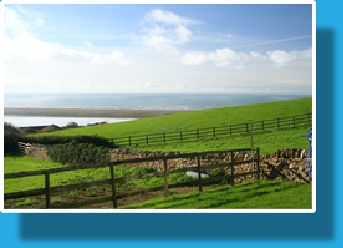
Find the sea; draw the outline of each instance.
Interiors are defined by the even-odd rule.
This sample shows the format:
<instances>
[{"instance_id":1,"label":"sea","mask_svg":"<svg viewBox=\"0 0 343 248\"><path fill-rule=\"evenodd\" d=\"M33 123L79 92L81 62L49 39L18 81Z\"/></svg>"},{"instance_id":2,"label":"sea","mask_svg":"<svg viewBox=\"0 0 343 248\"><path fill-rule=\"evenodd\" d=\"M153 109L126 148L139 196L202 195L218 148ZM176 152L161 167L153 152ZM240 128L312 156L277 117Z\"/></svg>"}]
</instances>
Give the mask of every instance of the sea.
<instances>
[{"instance_id":1,"label":"sea","mask_svg":"<svg viewBox=\"0 0 343 248\"><path fill-rule=\"evenodd\" d=\"M257 103L281 101L307 97L311 97L311 95L253 94L211 94L189 93L180 94L172 93L113 93L104 93L62 94L58 93L50 94L24 94L4 94L4 107L29 108L71 108L102 109L125 110L185 110L189 111L231 106L239 106ZM18 127L51 125L52 124L59 126L66 126L68 122L75 121L80 126L88 123L92 123L105 121L109 123L135 120L135 118L111 118L71 117L49 117L4 115L4 121Z\"/></svg>"}]
</instances>

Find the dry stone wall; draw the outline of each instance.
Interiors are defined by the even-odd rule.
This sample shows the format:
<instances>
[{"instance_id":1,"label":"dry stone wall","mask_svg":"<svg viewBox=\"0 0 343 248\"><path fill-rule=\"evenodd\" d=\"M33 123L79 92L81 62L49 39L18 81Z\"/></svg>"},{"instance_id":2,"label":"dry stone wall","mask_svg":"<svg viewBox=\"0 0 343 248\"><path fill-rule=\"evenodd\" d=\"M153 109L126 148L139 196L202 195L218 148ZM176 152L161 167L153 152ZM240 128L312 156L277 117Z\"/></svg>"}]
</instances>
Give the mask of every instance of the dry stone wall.
<instances>
[{"instance_id":1,"label":"dry stone wall","mask_svg":"<svg viewBox=\"0 0 343 248\"><path fill-rule=\"evenodd\" d=\"M278 179L287 181L304 182L310 182L309 167L310 159L303 158L303 151L300 149L286 149L282 150L278 150L273 154L264 154L260 155L260 178L265 179ZM176 155L180 154L176 152L163 153L165 152L143 152L126 148L118 148L110 151L110 161L116 161L127 160L135 158L142 158L159 157L165 155ZM257 161L257 155L253 158L247 154L239 153L235 153L235 162L242 162L243 164L235 166L234 173L236 174L254 171L254 167ZM200 160L201 166L230 163L230 153L209 153L204 156L200 156ZM173 159L168 159L168 166L169 170L188 167L197 167L198 163L197 158L177 158ZM50 160L48 156L46 146L30 144L25 147L25 153L29 156ZM163 171L163 159L151 162L144 162L132 164L125 164L129 167L142 166L149 166L154 168L158 171ZM253 178L252 174L247 175L243 175L235 179L235 183L240 183ZM219 169L219 170L230 174L230 166Z\"/></svg>"}]
</instances>

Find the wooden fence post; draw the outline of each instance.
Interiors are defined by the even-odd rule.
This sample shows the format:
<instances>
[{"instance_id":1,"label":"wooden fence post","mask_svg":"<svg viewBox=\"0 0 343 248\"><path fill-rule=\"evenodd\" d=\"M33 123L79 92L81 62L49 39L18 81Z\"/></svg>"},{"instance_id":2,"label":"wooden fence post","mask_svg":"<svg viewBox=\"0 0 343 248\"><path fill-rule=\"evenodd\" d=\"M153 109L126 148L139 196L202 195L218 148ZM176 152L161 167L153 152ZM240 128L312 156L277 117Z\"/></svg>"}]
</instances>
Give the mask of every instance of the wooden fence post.
<instances>
[{"instance_id":1,"label":"wooden fence post","mask_svg":"<svg viewBox=\"0 0 343 248\"><path fill-rule=\"evenodd\" d=\"M165 156L164 159L164 196L167 197L169 196L168 183L168 160Z\"/></svg>"},{"instance_id":2,"label":"wooden fence post","mask_svg":"<svg viewBox=\"0 0 343 248\"><path fill-rule=\"evenodd\" d=\"M296 120L296 116L288 116L287 118L293 118L289 122L284 119L287 117L276 118L271 120L267 120L267 128L274 126L274 119L276 122L276 126L277 130L280 130L282 124L284 124L284 127L292 127L290 126L296 127L297 121L298 121L298 125L304 124L307 125L311 125L311 113L307 113L300 116L301 120ZM246 134L250 133L249 132L249 123L240 123L234 125L234 129L232 129L232 125L224 126L229 129L224 129L223 136L229 132L229 135L232 136L232 133L243 133L243 129L245 124ZM209 127L207 128L200 128L204 131L203 135L208 138L206 135L212 136L208 133L212 132L214 138L217 135L216 130L217 127ZM171 135L178 133L179 135L180 141L183 141L183 131L176 131L171 133ZM261 130L266 132L266 123L263 119L261 122ZM136 136L140 138L145 137L147 146L149 143L149 135ZM196 131L197 140L200 141L200 130L198 129L189 131ZM128 145L132 147L132 137L128 137ZM166 143L166 134L164 133L159 134L163 136L163 143ZM272 126L268 126L268 122L270 125ZM124 136L122 139L126 139ZM112 143L114 140L112 137ZM138 146L138 143L135 144Z\"/></svg>"},{"instance_id":3,"label":"wooden fence post","mask_svg":"<svg viewBox=\"0 0 343 248\"><path fill-rule=\"evenodd\" d=\"M202 184L202 178L200 170L200 158L199 153L197 157L198 163L198 173L199 187L199 192L202 192L203 191Z\"/></svg>"},{"instance_id":4,"label":"wooden fence post","mask_svg":"<svg viewBox=\"0 0 343 248\"><path fill-rule=\"evenodd\" d=\"M111 176L111 180L112 192L112 196L113 208L117 208L118 207L117 204L116 189L114 175L114 171L112 163L110 166Z\"/></svg>"},{"instance_id":5,"label":"wooden fence post","mask_svg":"<svg viewBox=\"0 0 343 248\"><path fill-rule=\"evenodd\" d=\"M260 148L258 147L256 148L257 158L257 179L259 182L260 176Z\"/></svg>"},{"instance_id":6,"label":"wooden fence post","mask_svg":"<svg viewBox=\"0 0 343 248\"><path fill-rule=\"evenodd\" d=\"M256 169L256 168L254 160L255 157L254 152L255 151L254 146L253 126L253 122L250 122L250 126L251 142L251 151L253 158L252 164L253 168L254 173ZM256 181L256 177L255 173L253 174L254 180L255 181Z\"/></svg>"},{"instance_id":7,"label":"wooden fence post","mask_svg":"<svg viewBox=\"0 0 343 248\"><path fill-rule=\"evenodd\" d=\"M230 185L233 186L234 186L234 154L232 150L230 153L231 160L230 165Z\"/></svg>"},{"instance_id":8,"label":"wooden fence post","mask_svg":"<svg viewBox=\"0 0 343 248\"><path fill-rule=\"evenodd\" d=\"M293 128L297 127L296 126L296 124L295 119L296 119L294 115L293 117Z\"/></svg>"},{"instance_id":9,"label":"wooden fence post","mask_svg":"<svg viewBox=\"0 0 343 248\"><path fill-rule=\"evenodd\" d=\"M45 174L45 193L46 203L46 207L48 210L51 206L50 195L50 175L49 171L46 171Z\"/></svg>"}]
</instances>

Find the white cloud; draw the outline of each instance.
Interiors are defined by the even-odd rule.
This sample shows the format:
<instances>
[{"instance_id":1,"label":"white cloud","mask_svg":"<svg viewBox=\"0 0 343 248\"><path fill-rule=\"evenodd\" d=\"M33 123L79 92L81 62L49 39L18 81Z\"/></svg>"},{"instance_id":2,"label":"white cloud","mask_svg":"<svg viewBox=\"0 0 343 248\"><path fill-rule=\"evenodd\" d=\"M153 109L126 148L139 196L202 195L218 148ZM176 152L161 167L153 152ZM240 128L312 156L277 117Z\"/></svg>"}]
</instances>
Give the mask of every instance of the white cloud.
<instances>
[{"instance_id":1,"label":"white cloud","mask_svg":"<svg viewBox=\"0 0 343 248\"><path fill-rule=\"evenodd\" d=\"M252 59L260 60L262 61L267 59L267 56L265 55L263 55L259 52L252 51L248 54L250 55L250 59L254 60Z\"/></svg>"},{"instance_id":2,"label":"white cloud","mask_svg":"<svg viewBox=\"0 0 343 248\"><path fill-rule=\"evenodd\" d=\"M244 68L244 63L250 60L251 55L240 52L236 52L227 48L222 49L218 49L213 52L207 52L207 53L199 51L189 52L182 56L181 61L186 65L197 65L202 64L206 62L212 62L218 67L228 66L236 69L240 69ZM252 55L253 56L257 57L257 53Z\"/></svg>"},{"instance_id":3,"label":"white cloud","mask_svg":"<svg viewBox=\"0 0 343 248\"><path fill-rule=\"evenodd\" d=\"M171 12L167 11L163 11L159 9L155 9L149 12L144 16L144 20L147 22L159 22L172 25L181 25L196 24L200 22L195 20L194 20L183 17L176 15Z\"/></svg>"},{"instance_id":4,"label":"white cloud","mask_svg":"<svg viewBox=\"0 0 343 248\"><path fill-rule=\"evenodd\" d=\"M265 56L259 52L252 51L248 53L239 52L226 48L221 49L217 49L213 52L204 52L200 51L188 52L182 56L180 60L183 64L188 65L198 65L202 64L206 62L212 62L215 66L219 67L223 67L225 66L236 69L243 69L250 62L272 62L271 66L281 67L286 65L290 65L292 61L293 62L303 60L311 60L312 56L312 49L310 48L306 50L300 51L292 51L288 53L284 51L280 50L272 51L268 51Z\"/></svg>"},{"instance_id":5,"label":"white cloud","mask_svg":"<svg viewBox=\"0 0 343 248\"><path fill-rule=\"evenodd\" d=\"M18 59L22 59L26 60L30 62L45 61L49 61L51 56L58 50L56 45L36 39L32 34L26 31L22 31L13 38L5 36L4 39L4 55L5 61L9 61Z\"/></svg>"},{"instance_id":6,"label":"white cloud","mask_svg":"<svg viewBox=\"0 0 343 248\"><path fill-rule=\"evenodd\" d=\"M16 11L12 9L5 7L4 8L4 23L5 33L8 32L6 33L10 32L11 35L15 35L16 34L22 30L29 30L31 26L30 25L29 23L21 21Z\"/></svg>"},{"instance_id":7,"label":"white cloud","mask_svg":"<svg viewBox=\"0 0 343 248\"><path fill-rule=\"evenodd\" d=\"M231 66L237 69L242 69L240 68L244 67L244 62L249 60L249 56L241 52L236 52L230 49L226 48L222 49L217 49L214 53L210 53L209 56L209 60L213 62L218 66Z\"/></svg>"},{"instance_id":8,"label":"white cloud","mask_svg":"<svg viewBox=\"0 0 343 248\"><path fill-rule=\"evenodd\" d=\"M32 62L68 61L73 62L79 61L104 64L102 63L110 63L127 64L123 54L121 51L113 51L107 54L102 54L86 51L82 51L72 48L67 48L61 44L43 41L37 38L33 32L30 31L31 27L30 23L21 20L19 16L15 10L5 7L4 6L5 18L4 57L5 61L10 61L23 59ZM38 26L44 25L44 20L38 16L34 18L33 23ZM25 13L24 9L20 8L20 12Z\"/></svg>"},{"instance_id":9,"label":"white cloud","mask_svg":"<svg viewBox=\"0 0 343 248\"><path fill-rule=\"evenodd\" d=\"M297 56L294 54L288 53L284 51L278 50L274 51L268 51L267 54L270 60L274 62L277 65L283 65L288 63L297 59Z\"/></svg>"},{"instance_id":10,"label":"white cloud","mask_svg":"<svg viewBox=\"0 0 343 248\"><path fill-rule=\"evenodd\" d=\"M198 21L179 16L171 12L156 9L147 13L144 17L144 24L143 32L146 34L142 36L143 45L154 48L155 52L160 54L171 55L176 56L180 54L178 47L183 44L190 41L192 35L192 31L188 27L188 25L201 23Z\"/></svg>"},{"instance_id":11,"label":"white cloud","mask_svg":"<svg viewBox=\"0 0 343 248\"><path fill-rule=\"evenodd\" d=\"M207 60L206 56L204 52L196 51L194 52L189 52L182 56L181 61L182 62L186 65L198 65L203 63Z\"/></svg>"},{"instance_id":12,"label":"white cloud","mask_svg":"<svg viewBox=\"0 0 343 248\"><path fill-rule=\"evenodd\" d=\"M43 19L39 17L37 17L34 22L35 25L38 26L44 26L44 22L45 23Z\"/></svg>"},{"instance_id":13,"label":"white cloud","mask_svg":"<svg viewBox=\"0 0 343 248\"><path fill-rule=\"evenodd\" d=\"M305 60L312 59L312 47L306 50L300 51L296 50L291 52L291 54L295 55L296 57L297 55L297 59L301 60Z\"/></svg>"},{"instance_id":14,"label":"white cloud","mask_svg":"<svg viewBox=\"0 0 343 248\"><path fill-rule=\"evenodd\" d=\"M175 33L176 33L178 37L180 42L182 43L184 42L188 42L189 40L189 38L192 34L192 32L184 26L180 25L175 28Z\"/></svg>"},{"instance_id":15,"label":"white cloud","mask_svg":"<svg viewBox=\"0 0 343 248\"><path fill-rule=\"evenodd\" d=\"M270 60L274 63L273 66L277 67L281 67L290 65L291 63L292 62L302 60L311 60L312 58L312 48L309 48L309 49L301 51L295 50L290 52L286 52L281 50L271 51L269 51L266 53Z\"/></svg>"}]
</instances>

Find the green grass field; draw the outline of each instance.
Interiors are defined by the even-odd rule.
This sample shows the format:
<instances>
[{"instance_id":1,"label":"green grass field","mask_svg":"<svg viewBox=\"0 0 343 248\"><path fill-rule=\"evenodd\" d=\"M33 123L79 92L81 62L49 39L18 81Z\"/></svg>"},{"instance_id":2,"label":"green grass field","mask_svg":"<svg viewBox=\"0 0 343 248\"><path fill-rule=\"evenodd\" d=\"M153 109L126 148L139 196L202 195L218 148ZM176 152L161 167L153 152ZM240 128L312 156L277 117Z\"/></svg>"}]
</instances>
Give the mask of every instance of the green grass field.
<instances>
[{"instance_id":1,"label":"green grass field","mask_svg":"<svg viewBox=\"0 0 343 248\"><path fill-rule=\"evenodd\" d=\"M266 181L254 182L240 184L233 187L226 186L207 190L202 192L191 192L186 194L172 195L167 198L160 198L152 199L143 203L134 204L122 208L135 209L311 209L312 205L311 188L312 184L302 184L291 182L283 182L271 180Z\"/></svg>"},{"instance_id":2,"label":"green grass field","mask_svg":"<svg viewBox=\"0 0 343 248\"><path fill-rule=\"evenodd\" d=\"M245 106L222 108L198 111L178 113L165 116L145 118L136 121L108 124L103 126L85 127L47 133L41 133L36 135L96 135L108 138L119 136L131 136L135 135L171 131L191 130L204 127L228 125L244 122L266 120L286 116L292 116L312 112L312 98L304 98L295 100L257 104ZM238 185L232 188L225 188L224 191L230 190L231 194L227 194L227 198L223 196L223 192L210 191L201 193L193 193L174 199L172 195L168 200L172 205L162 202L167 199L161 199L151 205L138 205L133 207L151 208L155 204L161 208L212 208L310 208L311 198L311 187L299 184L278 182L274 184L262 183L242 186ZM268 153L274 153L277 149L292 148L308 148L308 142L306 138L307 127L254 135L254 147L260 147L261 154ZM238 136L223 139L195 142L177 142L163 145L144 147L145 151L168 151L193 152L223 150L237 148L250 147L250 136ZM84 181L92 181L110 178L108 168L88 169L71 172L51 174L51 186L56 186ZM4 156L4 173L41 170L42 169L62 167L64 165L24 156ZM15 192L44 187L44 176L31 177L5 180L5 192ZM145 188L164 184L162 178L158 179L140 179L132 183L131 187ZM119 167L115 173L117 177L132 175L139 173ZM183 174L170 179L172 183L181 180L187 180ZM187 202L180 198L195 198ZM258 195L261 186L264 190ZM236 194L231 190L237 189ZM304 203L297 203L300 199ZM180 205L175 203L181 201ZM272 201L276 203L271 206Z\"/></svg>"},{"instance_id":3,"label":"green grass field","mask_svg":"<svg viewBox=\"0 0 343 248\"><path fill-rule=\"evenodd\" d=\"M193 130L199 128L217 126L222 126L239 123L253 121L267 120L279 117L288 116L292 116L312 112L312 98L303 98L294 100L275 102L264 103L242 106L218 108L198 111L182 112L164 116L143 118L135 121L108 124L103 126L96 126L84 127L48 133L44 133L38 134L43 136L50 135L63 135L67 136L80 135L96 135L107 138L125 136L144 135L152 133L156 133L172 131Z\"/></svg>"},{"instance_id":4,"label":"green grass field","mask_svg":"<svg viewBox=\"0 0 343 248\"><path fill-rule=\"evenodd\" d=\"M109 179L110 177L110 172L108 168L98 168L94 169L87 169L51 174L51 186L61 186L74 183L87 182L98 180ZM45 169L65 167L64 165L57 163L42 160L42 159L23 156L5 156L5 173L10 173L28 171L36 171ZM6 193L22 191L33 189L42 188L46 187L45 186L44 174L37 176L21 178L7 179L6 178L4 188ZM132 180L126 183L117 183L116 185L118 189L133 188L146 188L162 186L164 182L162 177L153 177L149 178L145 178ZM127 177L154 172L156 172L156 170L150 167L144 166L129 168L123 165L114 166L114 172L115 178ZM168 176L168 180L170 184L188 181L191 179L184 173L174 173Z\"/></svg>"},{"instance_id":5,"label":"green grass field","mask_svg":"<svg viewBox=\"0 0 343 248\"><path fill-rule=\"evenodd\" d=\"M218 108L199 111L176 113L171 115L139 119L135 121L109 124L102 126L83 127L55 132L36 134L41 136L58 135L68 136L79 135L96 135L107 138L112 138L122 136L132 136L171 131L178 131L193 130L206 127L232 125L239 123L253 121L268 120L279 117L299 115L312 112L312 98L303 98L294 100L256 104L244 106ZM250 147L250 136L237 136L235 137L221 138L218 140L212 140L197 142L178 142L156 145L145 147L138 147L139 150L160 151L167 151L193 152L221 150L244 147ZM277 149L292 148L308 148L308 141L306 137L307 127L302 127L295 129L254 135L254 147L260 147L262 153L274 153Z\"/></svg>"},{"instance_id":6,"label":"green grass field","mask_svg":"<svg viewBox=\"0 0 343 248\"><path fill-rule=\"evenodd\" d=\"M138 209L245 209L311 209L312 199L311 188L313 184L301 184L293 182L284 182L273 180L262 180L259 182L253 182L237 184L233 187L227 186L215 186L200 193L196 191L184 194L179 194L173 189L169 189L170 195L168 198L158 198L149 200L143 203L128 205L121 208ZM52 186L62 185L71 183L88 181L92 180L110 178L108 168L101 168L99 169L88 169L80 171L52 174L51 179ZM23 156L21 157L5 157L5 173L24 171L31 171L40 169L61 167L62 165L57 163L49 162L40 159ZM44 176L37 176L27 178L9 179L5 180L5 192L15 192L44 187ZM163 186L163 178L137 179L128 184L119 186L119 187L146 188L159 186ZM116 170L117 177L135 175L138 173L145 173L147 170L137 170L125 168L124 166L119 166ZM26 207L34 204L34 199L26 198L21 202L15 203L17 207ZM169 183L179 182L186 179L185 175L170 174L174 177L169 179ZM64 193L58 199L78 198L77 194L73 191L69 193ZM90 190L86 193L91 197L99 196L94 191ZM44 199L40 204L44 207ZM108 187L104 190L111 191Z\"/></svg>"},{"instance_id":7,"label":"green grass field","mask_svg":"<svg viewBox=\"0 0 343 248\"><path fill-rule=\"evenodd\" d=\"M246 148L250 147L251 142L251 138L248 134L247 136L242 136L230 137L223 139L205 141L197 142L176 142L172 144L160 145L146 147L141 149L147 149L150 151L162 151L185 152L190 152L213 151L232 149L239 148ZM260 147L260 154L273 154L277 149L294 148L301 148L308 149L309 147L307 137L306 139L307 128L298 128L300 129L268 133L254 135L254 147Z\"/></svg>"}]
</instances>

